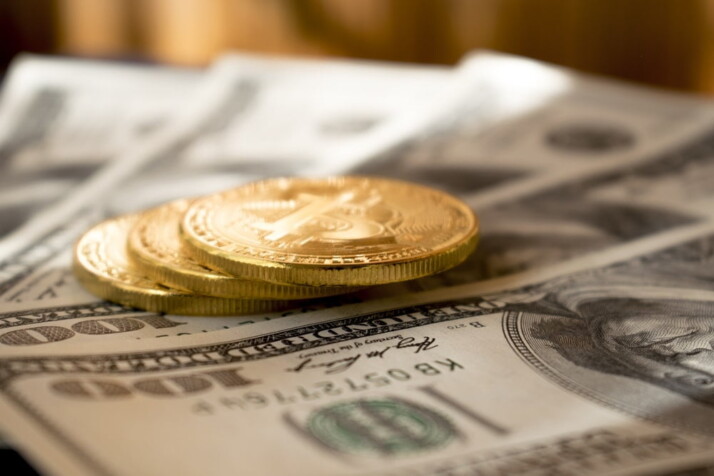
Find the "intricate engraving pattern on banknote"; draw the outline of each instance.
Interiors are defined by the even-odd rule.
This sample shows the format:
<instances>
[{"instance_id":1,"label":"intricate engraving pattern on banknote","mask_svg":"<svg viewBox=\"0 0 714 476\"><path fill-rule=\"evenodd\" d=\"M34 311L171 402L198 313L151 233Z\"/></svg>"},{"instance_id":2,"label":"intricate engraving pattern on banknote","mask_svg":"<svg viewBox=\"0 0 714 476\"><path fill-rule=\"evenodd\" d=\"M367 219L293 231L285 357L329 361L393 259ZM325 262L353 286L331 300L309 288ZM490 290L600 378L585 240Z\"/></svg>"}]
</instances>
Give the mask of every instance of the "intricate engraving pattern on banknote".
<instances>
[{"instance_id":1,"label":"intricate engraving pattern on banknote","mask_svg":"<svg viewBox=\"0 0 714 476\"><path fill-rule=\"evenodd\" d=\"M382 456L395 456L412 453L424 452L438 448L447 444L458 436L458 432L450 420L435 410L407 400L392 397L352 400L329 405L315 410L308 416L302 427L302 431L328 449L340 453Z\"/></svg>"},{"instance_id":2,"label":"intricate engraving pattern on banknote","mask_svg":"<svg viewBox=\"0 0 714 476\"><path fill-rule=\"evenodd\" d=\"M181 347L170 350L118 355L108 354L100 356L76 356L61 362L56 357L9 358L0 361L0 382L0 390L14 378L28 372L32 374L43 373L122 373L129 372L152 373L180 368L187 364L192 367L202 367L256 360L303 351L361 337L367 337L410 328L493 313L497 309L504 308L507 304L482 298L475 298L466 300L417 306L363 315L315 324L310 324L261 336L198 347Z\"/></svg>"},{"instance_id":3,"label":"intricate engraving pattern on banknote","mask_svg":"<svg viewBox=\"0 0 714 476\"><path fill-rule=\"evenodd\" d=\"M0 313L0 344L11 346L35 346L53 343L72 338L79 334L95 336L117 335L140 330L148 326L155 329L166 329L184 325L184 322L177 322L161 315L136 311L103 301L95 303L80 304L68 306L41 307L23 311Z\"/></svg>"},{"instance_id":4,"label":"intricate engraving pattern on banknote","mask_svg":"<svg viewBox=\"0 0 714 476\"><path fill-rule=\"evenodd\" d=\"M650 435L630 435L623 431L603 430L599 429L553 439L541 439L536 443L521 445L502 450L490 451L484 455L473 455L432 460L428 463L408 467L403 470L390 472L394 476L427 475L447 476L466 474L477 474L481 476L497 476L507 474L549 475L554 474L601 474L612 469L611 461L617 461L621 464L651 462L660 458L664 460L691 452L704 452L708 450L708 446L668 431ZM707 476L706 466L701 466L701 473L696 471L668 472L657 473L658 476ZM383 474L375 471L374 475Z\"/></svg>"},{"instance_id":5,"label":"intricate engraving pattern on banknote","mask_svg":"<svg viewBox=\"0 0 714 476\"><path fill-rule=\"evenodd\" d=\"M545 296L541 302L521 312L509 312L504 321L504 329L515 351L536 368L566 388L613 408L650 420L708 435L714 435L714 279L714 238L705 238L595 271L581 273L551 282L539 289Z\"/></svg>"},{"instance_id":6,"label":"intricate engraving pattern on banknote","mask_svg":"<svg viewBox=\"0 0 714 476\"><path fill-rule=\"evenodd\" d=\"M714 197L710 187L714 157L714 130L710 130L694 140L640 163L586 179L576 180L479 210L479 217L485 230L477 251L462 264L436 277L422 279L417 284L423 288L428 288L466 283L505 275L565 260L614 245L701 220L702 210L695 209L693 203ZM662 197L666 197L668 203L661 203Z\"/></svg>"},{"instance_id":7,"label":"intricate engraving pattern on banknote","mask_svg":"<svg viewBox=\"0 0 714 476\"><path fill-rule=\"evenodd\" d=\"M549 131L545 134L545 140L551 147L567 152L577 152L604 153L633 146L636 140L633 134L624 127L607 123L571 123Z\"/></svg>"},{"instance_id":8,"label":"intricate engraving pattern on banknote","mask_svg":"<svg viewBox=\"0 0 714 476\"><path fill-rule=\"evenodd\" d=\"M240 367L214 368L227 364L258 360L302 351L360 337L365 337L435 323L487 314L504 304L477 298L468 301L420 306L397 310L368 314L290 329L262 336L198 347L182 347L164 351L77 356L66 359L52 356L34 358L7 358L0 361L0 390L20 409L41 426L70 452L90 467L95 474L109 474L103 466L90 455L54 422L52 416L29 402L22 394L13 388L13 382L24 375L68 374L66 378L55 379L52 386L54 392L68 398L93 399L123 398L135 391L161 398L188 396L216 385L227 388L237 388L251 385L255 380L242 375ZM430 421L433 428L427 433L439 437L429 441L430 446L445 443L454 436L452 427L433 414ZM146 381L132 388L110 381L111 374L127 375L137 373ZM157 371L188 369L191 375L168 377L172 383L167 385ZM411 418L427 418L428 409L413 414ZM411 438L402 438L399 443L404 449Z\"/></svg>"}]
</instances>

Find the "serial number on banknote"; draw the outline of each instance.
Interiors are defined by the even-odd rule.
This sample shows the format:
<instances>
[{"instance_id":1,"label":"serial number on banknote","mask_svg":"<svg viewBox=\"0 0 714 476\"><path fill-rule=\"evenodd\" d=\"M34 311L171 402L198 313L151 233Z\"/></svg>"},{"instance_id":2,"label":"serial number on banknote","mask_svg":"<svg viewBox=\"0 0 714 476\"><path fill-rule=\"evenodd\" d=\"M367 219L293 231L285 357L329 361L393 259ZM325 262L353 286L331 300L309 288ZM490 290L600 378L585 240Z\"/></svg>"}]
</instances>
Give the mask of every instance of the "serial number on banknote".
<instances>
[{"instance_id":1,"label":"serial number on banknote","mask_svg":"<svg viewBox=\"0 0 714 476\"><path fill-rule=\"evenodd\" d=\"M450 358L443 358L419 362L407 368L392 368L379 372L370 372L357 377L321 381L305 385L299 385L290 390L283 390L247 391L237 395L223 396L211 400L202 399L192 405L192 412L199 415L211 415L224 410L258 410L278 405L288 405L315 401L338 396L375 389L395 384L402 384L408 382L447 375L464 370L464 365Z\"/></svg>"}]
</instances>

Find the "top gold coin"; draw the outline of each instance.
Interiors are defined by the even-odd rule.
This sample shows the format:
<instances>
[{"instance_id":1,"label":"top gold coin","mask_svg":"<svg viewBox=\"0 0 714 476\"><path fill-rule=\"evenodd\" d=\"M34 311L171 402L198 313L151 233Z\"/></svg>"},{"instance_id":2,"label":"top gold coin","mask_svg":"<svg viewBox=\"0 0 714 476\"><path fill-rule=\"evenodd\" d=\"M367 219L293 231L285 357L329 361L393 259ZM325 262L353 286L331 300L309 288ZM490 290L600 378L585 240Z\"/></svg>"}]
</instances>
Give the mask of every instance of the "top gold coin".
<instances>
[{"instance_id":1,"label":"top gold coin","mask_svg":"<svg viewBox=\"0 0 714 476\"><path fill-rule=\"evenodd\" d=\"M268 299L291 300L315 298L345 293L357 289L344 286L312 286L280 284L257 280L248 280L207 268L199 263L188 254L179 236L179 224L191 201L184 199L168 203L142 213L128 235L126 250L131 264L142 273L157 282L171 287L205 295L232 298L264 300Z\"/></svg>"},{"instance_id":2,"label":"top gold coin","mask_svg":"<svg viewBox=\"0 0 714 476\"><path fill-rule=\"evenodd\" d=\"M371 177L343 176L322 179L286 178L265 180L196 200L188 209L181 224L181 232L188 249L198 261L243 277L281 283L360 286L387 283L417 278L445 270L463 261L475 248L478 237L478 219L465 203L444 192L400 181Z\"/></svg>"}]
</instances>

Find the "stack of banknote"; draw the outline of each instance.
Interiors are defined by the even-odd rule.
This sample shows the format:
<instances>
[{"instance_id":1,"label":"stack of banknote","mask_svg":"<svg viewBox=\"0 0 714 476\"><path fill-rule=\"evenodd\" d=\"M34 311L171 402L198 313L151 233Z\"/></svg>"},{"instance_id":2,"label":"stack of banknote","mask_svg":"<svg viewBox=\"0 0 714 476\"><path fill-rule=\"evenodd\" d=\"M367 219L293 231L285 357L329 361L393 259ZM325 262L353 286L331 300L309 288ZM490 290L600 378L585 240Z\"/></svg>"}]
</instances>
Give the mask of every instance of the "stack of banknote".
<instances>
[{"instance_id":1,"label":"stack of banknote","mask_svg":"<svg viewBox=\"0 0 714 476\"><path fill-rule=\"evenodd\" d=\"M307 475L490 474L707 474L714 465L714 127L714 105L706 98L664 92L588 76L522 58L478 51L451 68L330 60L307 60L232 54L203 72L25 56L17 60L4 81L0 105L0 429L7 446L0 454L8 462L21 456L41 474L303 474ZM204 318L123 306L88 293L72 271L73 247L87 230L147 211L185 214L195 198L278 180L309 181L338 176L369 177L391 183L414 183L455 196L479 217L479 246L460 264L442 272L288 305L285 309ZM310 236L355 236L381 243L375 227L386 215L353 221L350 194L335 193L331 201L312 201ZM282 241L297 222L304 227L298 204L273 203L240 231ZM165 219L143 218L145 230ZM363 283L335 281L331 285L361 287ZM319 286L324 282L287 282L292 285Z\"/></svg>"}]
</instances>

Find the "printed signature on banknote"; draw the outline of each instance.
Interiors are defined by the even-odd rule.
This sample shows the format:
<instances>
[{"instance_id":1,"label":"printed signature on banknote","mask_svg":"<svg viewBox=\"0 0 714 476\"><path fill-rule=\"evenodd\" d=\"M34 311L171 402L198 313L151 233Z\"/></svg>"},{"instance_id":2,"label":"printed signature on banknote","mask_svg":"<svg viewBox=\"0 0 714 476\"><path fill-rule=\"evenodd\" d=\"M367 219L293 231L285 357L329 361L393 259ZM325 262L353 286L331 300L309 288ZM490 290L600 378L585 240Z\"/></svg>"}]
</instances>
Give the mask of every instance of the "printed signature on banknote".
<instances>
[{"instance_id":1,"label":"printed signature on banknote","mask_svg":"<svg viewBox=\"0 0 714 476\"><path fill-rule=\"evenodd\" d=\"M335 374L345 371L361 360L379 358L383 358L388 351L393 350L397 351L402 350L409 350L415 353L431 350L437 347L436 338L426 336L422 339L417 339L413 337L408 337L400 338L396 344L385 346L378 350L373 350L364 352L344 358L323 361L319 361L312 357L306 358L296 366L286 369L287 371L297 373L309 370L322 370L326 374ZM341 350L351 350L358 347L356 345L350 344ZM340 349L330 349L330 353L337 353Z\"/></svg>"}]
</instances>

